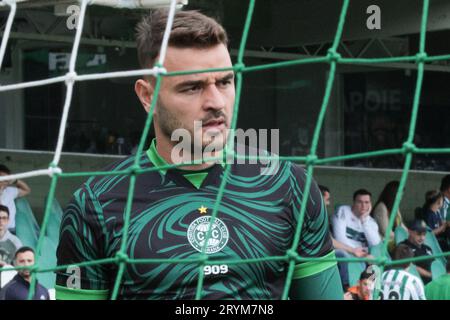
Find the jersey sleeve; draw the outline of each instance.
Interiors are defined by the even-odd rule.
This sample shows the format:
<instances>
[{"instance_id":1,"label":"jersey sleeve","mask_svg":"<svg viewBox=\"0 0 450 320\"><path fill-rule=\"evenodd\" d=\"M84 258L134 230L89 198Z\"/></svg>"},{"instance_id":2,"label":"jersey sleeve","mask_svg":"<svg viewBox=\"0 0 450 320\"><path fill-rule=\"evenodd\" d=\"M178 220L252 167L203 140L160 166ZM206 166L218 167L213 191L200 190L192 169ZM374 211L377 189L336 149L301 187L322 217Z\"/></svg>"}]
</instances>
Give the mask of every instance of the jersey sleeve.
<instances>
[{"instance_id":1,"label":"jersey sleeve","mask_svg":"<svg viewBox=\"0 0 450 320\"><path fill-rule=\"evenodd\" d=\"M414 300L426 300L424 286L421 280L417 278L413 279L409 288L410 292L411 299Z\"/></svg>"},{"instance_id":2,"label":"jersey sleeve","mask_svg":"<svg viewBox=\"0 0 450 320\"><path fill-rule=\"evenodd\" d=\"M87 185L75 192L71 202L65 210L61 224L60 231L60 238L57 253L57 262L58 266L66 266L61 270L57 270L56 287L56 299L105 299L108 297L110 265L102 264L83 266L78 266L79 263L90 262L105 258L104 251L105 238L102 232L103 218L102 206Z\"/></svg>"},{"instance_id":3,"label":"jersey sleeve","mask_svg":"<svg viewBox=\"0 0 450 320\"><path fill-rule=\"evenodd\" d=\"M317 260L297 264L294 274L294 279L298 279L315 275L325 270L336 266L336 261L331 260L335 258L329 228L328 215L319 189L315 181L312 181L309 195L307 199L303 199L303 195L306 182L306 175L304 169L294 164L293 169L294 181L292 199L292 212L295 227L299 221L302 201L307 201L305 214L301 229L300 240L297 249L297 253L302 257L306 257L323 258L324 261Z\"/></svg>"}]
</instances>

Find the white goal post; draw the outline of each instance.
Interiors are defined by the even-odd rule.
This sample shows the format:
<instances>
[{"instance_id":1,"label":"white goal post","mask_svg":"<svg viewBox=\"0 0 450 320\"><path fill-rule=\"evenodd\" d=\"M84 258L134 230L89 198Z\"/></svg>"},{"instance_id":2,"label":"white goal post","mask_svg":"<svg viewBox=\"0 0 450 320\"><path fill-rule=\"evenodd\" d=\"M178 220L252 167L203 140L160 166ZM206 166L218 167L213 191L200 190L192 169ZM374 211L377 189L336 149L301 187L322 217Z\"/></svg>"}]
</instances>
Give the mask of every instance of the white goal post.
<instances>
[{"instance_id":1,"label":"white goal post","mask_svg":"<svg viewBox=\"0 0 450 320\"><path fill-rule=\"evenodd\" d=\"M90 0L87 5L94 5L107 6L115 8L142 9L146 9L170 6L172 0ZM2 0L0 2L0 6L10 6L13 4L21 4L41 6L46 5L76 4L82 2L79 0ZM188 4L188 0L176 0L177 6L181 7Z\"/></svg>"}]
</instances>

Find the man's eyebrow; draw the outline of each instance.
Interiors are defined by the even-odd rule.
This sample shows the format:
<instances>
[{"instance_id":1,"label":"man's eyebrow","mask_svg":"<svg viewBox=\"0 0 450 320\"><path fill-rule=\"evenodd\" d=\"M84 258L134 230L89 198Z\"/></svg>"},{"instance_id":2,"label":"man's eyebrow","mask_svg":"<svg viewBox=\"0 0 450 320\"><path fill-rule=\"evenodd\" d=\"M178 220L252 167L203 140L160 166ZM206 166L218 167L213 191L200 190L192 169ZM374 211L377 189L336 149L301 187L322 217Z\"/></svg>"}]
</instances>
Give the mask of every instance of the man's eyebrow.
<instances>
[{"instance_id":1,"label":"man's eyebrow","mask_svg":"<svg viewBox=\"0 0 450 320\"><path fill-rule=\"evenodd\" d=\"M184 81L176 85L175 88L177 90L182 89L186 87L195 86L201 86L203 85L208 81L204 80L186 80L188 81ZM217 82L221 82L228 81L234 79L234 74L232 71L224 76L218 79Z\"/></svg>"},{"instance_id":2,"label":"man's eyebrow","mask_svg":"<svg viewBox=\"0 0 450 320\"><path fill-rule=\"evenodd\" d=\"M221 81L226 81L234 79L234 73L232 72L230 72L220 79L218 80Z\"/></svg>"}]
</instances>

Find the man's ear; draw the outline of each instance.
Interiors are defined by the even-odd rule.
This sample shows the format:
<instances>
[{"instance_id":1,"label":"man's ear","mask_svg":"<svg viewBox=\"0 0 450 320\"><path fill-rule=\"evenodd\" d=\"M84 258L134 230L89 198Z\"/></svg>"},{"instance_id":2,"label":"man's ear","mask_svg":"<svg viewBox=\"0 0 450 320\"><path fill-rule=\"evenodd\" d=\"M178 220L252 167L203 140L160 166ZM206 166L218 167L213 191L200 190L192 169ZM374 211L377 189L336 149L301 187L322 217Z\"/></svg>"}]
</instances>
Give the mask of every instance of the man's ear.
<instances>
[{"instance_id":1,"label":"man's ear","mask_svg":"<svg viewBox=\"0 0 450 320\"><path fill-rule=\"evenodd\" d=\"M148 81L144 79L140 79L136 81L135 86L135 91L142 105L148 114L151 104L152 101L154 88L150 81Z\"/></svg>"}]
</instances>

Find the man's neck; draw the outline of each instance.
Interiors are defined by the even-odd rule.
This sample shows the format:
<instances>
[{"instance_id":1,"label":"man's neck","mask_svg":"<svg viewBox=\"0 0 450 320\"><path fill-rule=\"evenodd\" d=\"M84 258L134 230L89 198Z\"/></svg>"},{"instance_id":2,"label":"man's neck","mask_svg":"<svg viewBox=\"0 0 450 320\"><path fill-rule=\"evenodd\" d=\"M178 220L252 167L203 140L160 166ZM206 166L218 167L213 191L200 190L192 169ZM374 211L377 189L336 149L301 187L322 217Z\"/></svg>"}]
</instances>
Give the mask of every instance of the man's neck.
<instances>
[{"instance_id":1,"label":"man's neck","mask_svg":"<svg viewBox=\"0 0 450 320\"><path fill-rule=\"evenodd\" d=\"M420 248L422 245L415 242L410 239L408 239L409 242L415 246Z\"/></svg>"},{"instance_id":2,"label":"man's neck","mask_svg":"<svg viewBox=\"0 0 450 320\"><path fill-rule=\"evenodd\" d=\"M6 234L8 230L7 229L6 227L4 230L0 230L0 239L4 237Z\"/></svg>"},{"instance_id":3,"label":"man's neck","mask_svg":"<svg viewBox=\"0 0 450 320\"><path fill-rule=\"evenodd\" d=\"M172 152L174 145L170 142L165 139L156 139L156 149L161 158L162 158L169 164L174 164L174 161L172 159ZM212 162L207 162L205 163L195 164L177 167L184 170L200 170L205 169L210 167L215 164ZM201 159L195 159L193 154L192 153L185 155L187 154L180 155L181 158L187 160L181 162L193 162L197 160L203 160ZM201 157L205 156L207 158L217 157L218 156L213 154L209 155L205 155L201 152Z\"/></svg>"}]
</instances>

